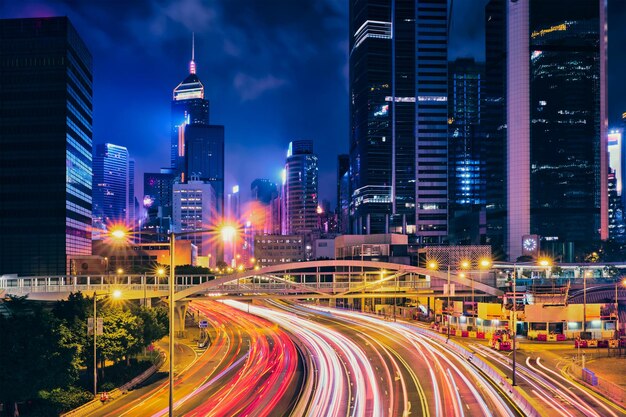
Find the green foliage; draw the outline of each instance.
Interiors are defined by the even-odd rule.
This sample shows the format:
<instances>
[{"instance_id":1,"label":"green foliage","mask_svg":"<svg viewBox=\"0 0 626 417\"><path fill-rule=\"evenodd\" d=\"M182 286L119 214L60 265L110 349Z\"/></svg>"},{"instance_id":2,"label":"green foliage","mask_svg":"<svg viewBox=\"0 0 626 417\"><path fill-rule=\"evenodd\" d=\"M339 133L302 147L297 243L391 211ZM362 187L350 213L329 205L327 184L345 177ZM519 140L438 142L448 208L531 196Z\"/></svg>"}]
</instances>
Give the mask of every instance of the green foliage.
<instances>
[{"instance_id":1,"label":"green foliage","mask_svg":"<svg viewBox=\"0 0 626 417\"><path fill-rule=\"evenodd\" d=\"M18 300L16 305L8 305L15 314L10 318L0 318L0 363L2 367L0 374L0 396L5 404L36 398L39 391L52 389L72 384L78 378L80 347L75 342L65 323L36 305L29 309L23 308L25 304L22 300Z\"/></svg>"},{"instance_id":2,"label":"green foliage","mask_svg":"<svg viewBox=\"0 0 626 417\"><path fill-rule=\"evenodd\" d=\"M204 267L200 266L186 265L179 265L175 267L175 273L178 275L205 275L210 274L209 268Z\"/></svg>"},{"instance_id":3,"label":"green foliage","mask_svg":"<svg viewBox=\"0 0 626 417\"><path fill-rule=\"evenodd\" d=\"M7 318L0 316L0 402L11 404L15 402L31 401L38 415L57 415L65 410L73 408L91 398L91 394L71 385L78 382L80 370L91 376L93 359L93 336L87 336L87 318L93 315L93 298L88 298L79 293L69 295L68 300L55 303L51 309L44 309L43 304L28 301L25 297L16 297L6 302L13 316ZM151 365L149 361L138 362L129 358L140 354L146 346L162 338L168 331L168 312L166 308L158 307L152 309L98 300L98 317L104 318L103 335L98 336L98 359L113 361L117 365L107 368L105 378L101 379L101 389L108 383L116 387L133 378Z\"/></svg>"},{"instance_id":4,"label":"green foliage","mask_svg":"<svg viewBox=\"0 0 626 417\"><path fill-rule=\"evenodd\" d=\"M116 306L110 306L107 308L102 308L99 316L103 318L103 335L99 336L97 340L98 346L98 351L102 358L118 362L127 356L139 353L142 348L142 332L140 319L129 311Z\"/></svg>"},{"instance_id":5,"label":"green foliage","mask_svg":"<svg viewBox=\"0 0 626 417\"><path fill-rule=\"evenodd\" d=\"M58 415L73 409L93 399L93 395L92 393L77 387L71 386L65 389L57 388L47 391L44 390L39 392L40 401L37 407L37 414Z\"/></svg>"}]
</instances>

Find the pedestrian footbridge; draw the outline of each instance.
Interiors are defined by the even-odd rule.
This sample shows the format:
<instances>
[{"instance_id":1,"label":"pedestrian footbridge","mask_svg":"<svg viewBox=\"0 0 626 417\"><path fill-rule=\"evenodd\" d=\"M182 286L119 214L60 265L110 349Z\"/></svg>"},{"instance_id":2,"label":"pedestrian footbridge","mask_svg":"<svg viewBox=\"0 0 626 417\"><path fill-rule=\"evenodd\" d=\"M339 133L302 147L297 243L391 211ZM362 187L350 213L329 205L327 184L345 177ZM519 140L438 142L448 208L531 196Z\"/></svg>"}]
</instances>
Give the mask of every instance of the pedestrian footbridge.
<instances>
[{"instance_id":1,"label":"pedestrian footbridge","mask_svg":"<svg viewBox=\"0 0 626 417\"><path fill-rule=\"evenodd\" d=\"M447 282L454 284L453 297L476 295L500 296L503 292L481 280L474 280L446 271L434 271L414 266L384 262L349 260L325 260L282 264L219 275L178 275L175 279L175 301L200 295L218 298L374 298L446 295ZM79 291L89 295L95 293L102 294L119 290L123 299L144 299L168 296L168 276L142 275L52 276L26 277L0 277L0 295L27 296L30 300L50 301L66 299L70 293Z\"/></svg>"}]
</instances>

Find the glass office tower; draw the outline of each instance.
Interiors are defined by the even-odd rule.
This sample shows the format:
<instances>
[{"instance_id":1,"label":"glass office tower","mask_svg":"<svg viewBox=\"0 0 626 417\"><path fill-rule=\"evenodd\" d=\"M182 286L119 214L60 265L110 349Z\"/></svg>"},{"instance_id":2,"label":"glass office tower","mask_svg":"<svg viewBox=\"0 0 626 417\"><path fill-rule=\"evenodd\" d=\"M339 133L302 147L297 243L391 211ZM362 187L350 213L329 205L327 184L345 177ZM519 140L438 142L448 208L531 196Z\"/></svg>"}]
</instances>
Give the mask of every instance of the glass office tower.
<instances>
[{"instance_id":1,"label":"glass office tower","mask_svg":"<svg viewBox=\"0 0 626 417\"><path fill-rule=\"evenodd\" d=\"M95 145L93 156L93 219L95 227L104 227L113 222L128 223L129 191L130 178L129 173L129 156L127 148L109 143Z\"/></svg>"},{"instance_id":2,"label":"glass office tower","mask_svg":"<svg viewBox=\"0 0 626 417\"><path fill-rule=\"evenodd\" d=\"M423 243L439 243L445 239L447 232L447 15L447 0L351 0L350 5L350 114L351 120L350 143L350 232L361 234L395 232L413 234Z\"/></svg>"},{"instance_id":3,"label":"glass office tower","mask_svg":"<svg viewBox=\"0 0 626 417\"><path fill-rule=\"evenodd\" d=\"M608 238L608 228L606 78L606 2L602 0L522 0L508 3L508 92L507 96L508 126L508 241L509 257L513 259L522 254L522 239L525 234L537 234L580 252L593 242ZM562 253L564 259L573 259L574 253Z\"/></svg>"},{"instance_id":4,"label":"glass office tower","mask_svg":"<svg viewBox=\"0 0 626 417\"><path fill-rule=\"evenodd\" d=\"M285 165L285 180L283 185L284 207L284 227L283 234L298 234L313 231L317 226L318 186L318 158L313 152L313 142L309 140L298 140L290 142Z\"/></svg>"},{"instance_id":5,"label":"glass office tower","mask_svg":"<svg viewBox=\"0 0 626 417\"><path fill-rule=\"evenodd\" d=\"M7 19L0 20L0 177L0 274L39 275L60 275L68 273L70 267L69 256L91 254L92 195L92 55L66 16L53 18Z\"/></svg>"}]
</instances>

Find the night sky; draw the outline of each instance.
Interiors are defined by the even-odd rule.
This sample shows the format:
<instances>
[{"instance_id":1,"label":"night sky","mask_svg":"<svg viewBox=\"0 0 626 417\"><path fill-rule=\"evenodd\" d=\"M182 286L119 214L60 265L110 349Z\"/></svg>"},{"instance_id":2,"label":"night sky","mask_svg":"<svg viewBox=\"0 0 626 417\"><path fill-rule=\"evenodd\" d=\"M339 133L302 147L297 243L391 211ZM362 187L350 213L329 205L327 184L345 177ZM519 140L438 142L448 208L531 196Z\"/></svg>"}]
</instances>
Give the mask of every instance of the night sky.
<instances>
[{"instance_id":1,"label":"night sky","mask_svg":"<svg viewBox=\"0 0 626 417\"><path fill-rule=\"evenodd\" d=\"M191 51L191 33L195 32L197 73L204 84L206 97L210 100L211 123L226 125L226 190L239 183L243 199L249 199L251 180L260 177L279 181L289 140L313 139L320 163L320 197L335 202L337 154L348 151L348 0L231 0L213 1L191 0L0 0L0 18L68 15L94 57L94 143L109 142L126 146L137 162L137 192L142 193L143 173L169 166L171 90L187 75ZM610 125L615 124L626 107L626 84L621 76L626 67L626 0L609 0L609 99ZM472 56L479 60L484 59L484 0L456 0L451 31L450 58Z\"/></svg>"}]
</instances>

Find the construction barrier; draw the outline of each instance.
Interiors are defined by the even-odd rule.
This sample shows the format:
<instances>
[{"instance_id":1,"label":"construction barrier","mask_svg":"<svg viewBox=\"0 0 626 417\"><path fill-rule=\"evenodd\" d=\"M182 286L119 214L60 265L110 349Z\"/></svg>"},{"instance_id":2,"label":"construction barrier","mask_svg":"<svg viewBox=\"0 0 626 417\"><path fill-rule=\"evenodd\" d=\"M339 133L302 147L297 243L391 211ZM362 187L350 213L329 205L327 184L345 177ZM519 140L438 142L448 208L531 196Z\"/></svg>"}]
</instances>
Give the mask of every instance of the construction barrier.
<instances>
[{"instance_id":1,"label":"construction barrier","mask_svg":"<svg viewBox=\"0 0 626 417\"><path fill-rule=\"evenodd\" d=\"M593 386L597 386L598 384L598 379L594 372L586 368L582 368L582 377L583 381Z\"/></svg>"}]
</instances>

